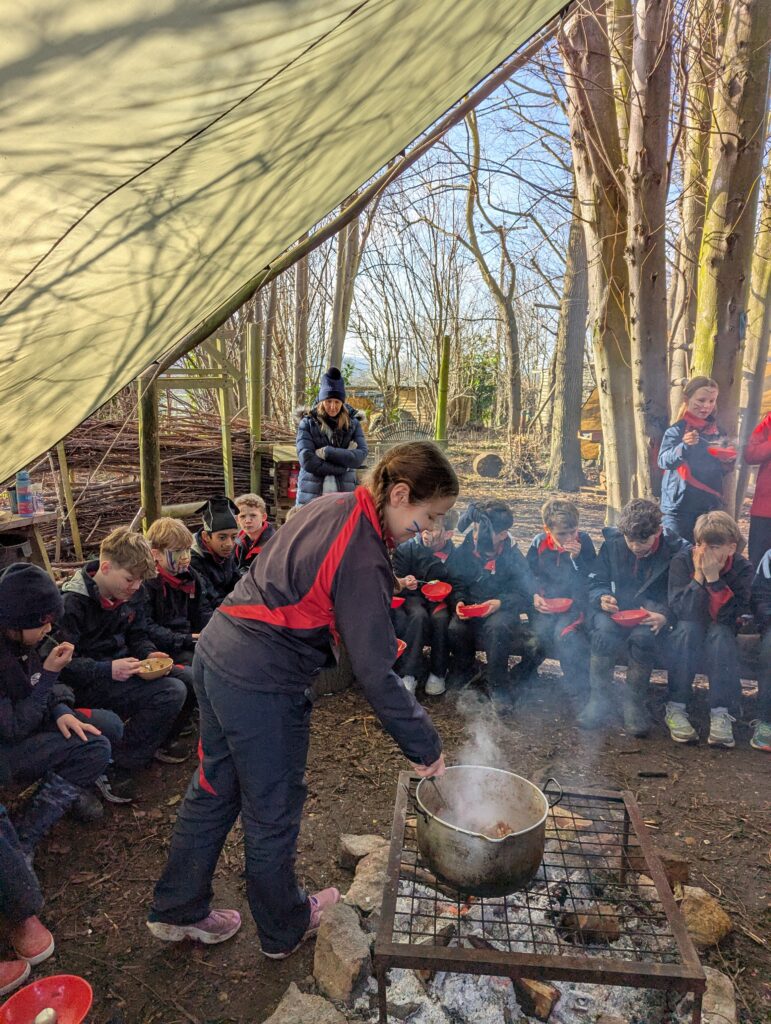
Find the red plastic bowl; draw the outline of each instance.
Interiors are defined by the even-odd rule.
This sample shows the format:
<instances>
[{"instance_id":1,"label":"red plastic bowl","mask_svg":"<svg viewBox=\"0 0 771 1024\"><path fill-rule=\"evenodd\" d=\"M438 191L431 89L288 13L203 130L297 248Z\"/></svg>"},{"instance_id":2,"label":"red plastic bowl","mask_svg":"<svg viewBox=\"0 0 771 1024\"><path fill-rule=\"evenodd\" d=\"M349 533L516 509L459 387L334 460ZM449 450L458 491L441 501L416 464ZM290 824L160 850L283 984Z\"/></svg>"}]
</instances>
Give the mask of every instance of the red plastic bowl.
<instances>
[{"instance_id":1,"label":"red plastic bowl","mask_svg":"<svg viewBox=\"0 0 771 1024\"><path fill-rule=\"evenodd\" d=\"M391 600L391 609L397 609L404 605L406 599L404 597L394 596Z\"/></svg>"},{"instance_id":2,"label":"red plastic bowl","mask_svg":"<svg viewBox=\"0 0 771 1024\"><path fill-rule=\"evenodd\" d=\"M642 623L648 616L650 612L643 608L633 609L620 611L612 614L611 617L614 622L626 628L631 628Z\"/></svg>"},{"instance_id":3,"label":"red plastic bowl","mask_svg":"<svg viewBox=\"0 0 771 1024\"><path fill-rule=\"evenodd\" d=\"M568 611L573 606L573 599L567 598L553 598L549 599L543 599L543 606L540 610L548 614L560 614Z\"/></svg>"},{"instance_id":4,"label":"red plastic bowl","mask_svg":"<svg viewBox=\"0 0 771 1024\"><path fill-rule=\"evenodd\" d=\"M736 449L730 445L725 447L708 447L708 452L720 461L727 462L736 461L738 453Z\"/></svg>"},{"instance_id":5,"label":"red plastic bowl","mask_svg":"<svg viewBox=\"0 0 771 1024\"><path fill-rule=\"evenodd\" d=\"M43 1009L51 1007L58 1013L58 1024L82 1024L92 1005L93 995L91 986L85 979L71 975L54 975L42 978L22 988L12 995L10 999L0 1007L0 1024L30 1024Z\"/></svg>"},{"instance_id":6,"label":"red plastic bowl","mask_svg":"<svg viewBox=\"0 0 771 1024\"><path fill-rule=\"evenodd\" d=\"M452 589L452 585L448 583L440 581L430 581L421 587L422 594L429 600L437 602L442 600L449 595Z\"/></svg>"},{"instance_id":7,"label":"red plastic bowl","mask_svg":"<svg viewBox=\"0 0 771 1024\"><path fill-rule=\"evenodd\" d=\"M464 605L456 609L459 618L464 619L483 617L489 612L489 602L484 602L479 604L472 604Z\"/></svg>"},{"instance_id":8,"label":"red plastic bowl","mask_svg":"<svg viewBox=\"0 0 771 1024\"><path fill-rule=\"evenodd\" d=\"M397 638L397 658L401 656L407 648L407 643L401 639Z\"/></svg>"}]
</instances>

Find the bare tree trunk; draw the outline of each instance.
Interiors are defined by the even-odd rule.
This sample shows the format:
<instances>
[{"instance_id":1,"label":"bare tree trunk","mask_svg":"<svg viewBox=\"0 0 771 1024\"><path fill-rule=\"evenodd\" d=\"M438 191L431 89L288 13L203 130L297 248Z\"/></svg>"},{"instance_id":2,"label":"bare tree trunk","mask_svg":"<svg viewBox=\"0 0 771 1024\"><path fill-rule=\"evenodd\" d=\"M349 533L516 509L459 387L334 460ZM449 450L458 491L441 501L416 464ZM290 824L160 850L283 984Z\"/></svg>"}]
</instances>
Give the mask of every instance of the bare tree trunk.
<instances>
[{"instance_id":1,"label":"bare tree trunk","mask_svg":"<svg viewBox=\"0 0 771 1024\"><path fill-rule=\"evenodd\" d=\"M740 432L740 448L746 444L759 419L763 396L771 333L771 156L766 164L764 192L760 211L759 226L752 263L750 292L748 304L747 331L741 389L740 408L741 423ZM736 514L740 511L746 492L750 468L742 463L738 473L736 495Z\"/></svg>"},{"instance_id":2,"label":"bare tree trunk","mask_svg":"<svg viewBox=\"0 0 771 1024\"><path fill-rule=\"evenodd\" d=\"M631 0L609 0L606 7L609 38L609 49L614 98L622 157L626 154L628 146L632 91L632 59L634 26Z\"/></svg>"},{"instance_id":3,"label":"bare tree trunk","mask_svg":"<svg viewBox=\"0 0 771 1024\"><path fill-rule=\"evenodd\" d=\"M634 442L627 299L628 279L624 253L626 233L626 210L624 190L619 177L622 161L612 85L604 0L585 0L565 22L558 37L566 72L568 110L576 185L587 248L590 322L603 432L603 444L607 485L608 521L614 521L623 505L631 498L636 466Z\"/></svg>"},{"instance_id":4,"label":"bare tree trunk","mask_svg":"<svg viewBox=\"0 0 771 1024\"><path fill-rule=\"evenodd\" d=\"M723 54L715 86L705 220L699 261L698 298L694 351L696 372L712 375L720 386L720 420L730 434L737 431L739 396L755 223L766 130L771 43L767 0L727 0L725 14L726 24ZM731 481L727 477L726 502L731 507Z\"/></svg>"},{"instance_id":5,"label":"bare tree trunk","mask_svg":"<svg viewBox=\"0 0 771 1024\"><path fill-rule=\"evenodd\" d=\"M292 390L292 400L295 407L304 402L307 378L308 327L309 323L309 274L308 257L304 256L296 265L295 270L294 352Z\"/></svg>"},{"instance_id":6,"label":"bare tree trunk","mask_svg":"<svg viewBox=\"0 0 771 1024\"><path fill-rule=\"evenodd\" d=\"M278 297L278 279L274 279L271 283L266 312L264 336L263 375L263 415L267 420L272 414L272 393L273 355L275 339Z\"/></svg>"},{"instance_id":7,"label":"bare tree trunk","mask_svg":"<svg viewBox=\"0 0 771 1024\"><path fill-rule=\"evenodd\" d=\"M712 96L712 72L709 65L709 58L715 47L714 19L715 13L713 0L690 0L686 14L683 59L686 74L682 137L680 149L683 172L683 183L680 205L681 226L675 256L675 266L671 283L669 323L670 350L669 354L670 418L674 418L682 403L683 387L689 376L696 318L698 260L703 230Z\"/></svg>"},{"instance_id":8,"label":"bare tree trunk","mask_svg":"<svg viewBox=\"0 0 771 1024\"><path fill-rule=\"evenodd\" d=\"M578 200L574 197L572 218L567 249L564 282L555 352L555 382L551 431L551 460L545 483L547 487L568 491L577 491L585 481L581 463L581 448L578 436L581 416L583 369L588 307L588 275L586 245Z\"/></svg>"},{"instance_id":9,"label":"bare tree trunk","mask_svg":"<svg viewBox=\"0 0 771 1024\"><path fill-rule=\"evenodd\" d=\"M632 84L626 186L628 209L627 260L629 273L633 396L637 457L638 494L647 498L660 492L660 476L655 466L661 439L669 421L667 355L667 304L665 238L666 199L668 184L667 151L671 68L672 0L638 0L634 13Z\"/></svg>"},{"instance_id":10,"label":"bare tree trunk","mask_svg":"<svg viewBox=\"0 0 771 1024\"><path fill-rule=\"evenodd\" d=\"M500 284L490 268L479 244L474 216L476 208L481 210L479 190L480 142L476 116L473 111L468 114L467 119L472 146L469 162L469 176L466 206L467 245L474 256L485 284L490 292L504 327L503 338L507 362L507 410L509 419L508 428L510 435L520 432L522 416L522 391L518 324L514 304L516 288L516 267L508 254L505 229L499 225L495 225L486 218L491 228L497 231L500 241L502 258L507 266L507 271L502 267ZM508 277L508 284L503 283Z\"/></svg>"}]
</instances>

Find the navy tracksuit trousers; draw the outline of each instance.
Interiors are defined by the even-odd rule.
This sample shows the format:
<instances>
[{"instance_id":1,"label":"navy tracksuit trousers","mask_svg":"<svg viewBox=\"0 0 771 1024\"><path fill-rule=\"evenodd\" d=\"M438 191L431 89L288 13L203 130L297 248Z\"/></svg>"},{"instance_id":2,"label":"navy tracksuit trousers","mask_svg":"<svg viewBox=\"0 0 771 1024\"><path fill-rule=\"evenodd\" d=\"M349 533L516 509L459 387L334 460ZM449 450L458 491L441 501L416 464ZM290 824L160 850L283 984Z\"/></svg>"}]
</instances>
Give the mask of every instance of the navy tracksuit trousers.
<instances>
[{"instance_id":1,"label":"navy tracksuit trousers","mask_svg":"<svg viewBox=\"0 0 771 1024\"><path fill-rule=\"evenodd\" d=\"M124 728L121 719L114 713L100 709L89 710L79 709L73 713L82 721L90 723L101 731L101 736L90 735L86 743L73 734L68 740L61 733L53 721L44 729L14 744L3 744L3 752L10 765L11 777L14 781L29 783L39 780L52 771L74 785L84 788L90 787L105 770L111 758L111 745L120 743Z\"/></svg>"},{"instance_id":2,"label":"navy tracksuit trousers","mask_svg":"<svg viewBox=\"0 0 771 1024\"><path fill-rule=\"evenodd\" d=\"M43 905L43 899L36 876L28 867L15 830L9 818L5 807L0 803L0 916L9 924L13 926L20 924L28 918L39 914Z\"/></svg>"},{"instance_id":3,"label":"navy tracksuit trousers","mask_svg":"<svg viewBox=\"0 0 771 1024\"><path fill-rule=\"evenodd\" d=\"M733 713L738 712L741 698L740 668L735 630L727 624L717 623L702 624L698 622L681 620L674 629L669 640L670 664L668 675L670 700L685 703L691 698L694 677L697 672L704 671L709 679L709 702L711 708L724 707Z\"/></svg>"},{"instance_id":4,"label":"navy tracksuit trousers","mask_svg":"<svg viewBox=\"0 0 771 1024\"><path fill-rule=\"evenodd\" d=\"M193 670L201 724L200 763L189 786L177 818L167 865L156 887L149 919L174 924L190 924L205 918L211 909L213 875L226 838L240 812L244 836L247 895L263 949L267 952L288 952L300 941L309 923L310 906L307 894L298 886L293 865L306 791L305 774L312 703L307 694L268 693L237 688L196 655Z\"/></svg>"}]
</instances>

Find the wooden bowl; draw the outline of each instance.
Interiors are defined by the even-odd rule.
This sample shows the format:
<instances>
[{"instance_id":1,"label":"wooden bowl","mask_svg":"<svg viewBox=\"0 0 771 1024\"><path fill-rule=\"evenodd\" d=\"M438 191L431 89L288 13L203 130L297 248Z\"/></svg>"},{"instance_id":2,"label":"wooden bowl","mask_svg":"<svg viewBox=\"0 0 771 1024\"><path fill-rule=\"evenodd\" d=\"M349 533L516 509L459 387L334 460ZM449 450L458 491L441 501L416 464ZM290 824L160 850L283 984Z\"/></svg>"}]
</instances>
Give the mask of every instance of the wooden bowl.
<instances>
[{"instance_id":1,"label":"wooden bowl","mask_svg":"<svg viewBox=\"0 0 771 1024\"><path fill-rule=\"evenodd\" d=\"M147 681L151 681L163 677L173 666L173 659L169 657L158 658L158 657L144 659L137 670L134 674Z\"/></svg>"},{"instance_id":2,"label":"wooden bowl","mask_svg":"<svg viewBox=\"0 0 771 1024\"><path fill-rule=\"evenodd\" d=\"M437 602L441 601L449 595L452 589L452 585L450 583L434 580L428 582L421 587L421 591L426 598L430 601Z\"/></svg>"},{"instance_id":3,"label":"wooden bowl","mask_svg":"<svg viewBox=\"0 0 771 1024\"><path fill-rule=\"evenodd\" d=\"M561 614L566 612L573 606L573 599L567 598L543 598L543 607L539 610L547 614Z\"/></svg>"},{"instance_id":4,"label":"wooden bowl","mask_svg":"<svg viewBox=\"0 0 771 1024\"><path fill-rule=\"evenodd\" d=\"M632 628L642 623L648 616L650 612L643 608L618 611L611 615L612 620L624 628Z\"/></svg>"}]
</instances>

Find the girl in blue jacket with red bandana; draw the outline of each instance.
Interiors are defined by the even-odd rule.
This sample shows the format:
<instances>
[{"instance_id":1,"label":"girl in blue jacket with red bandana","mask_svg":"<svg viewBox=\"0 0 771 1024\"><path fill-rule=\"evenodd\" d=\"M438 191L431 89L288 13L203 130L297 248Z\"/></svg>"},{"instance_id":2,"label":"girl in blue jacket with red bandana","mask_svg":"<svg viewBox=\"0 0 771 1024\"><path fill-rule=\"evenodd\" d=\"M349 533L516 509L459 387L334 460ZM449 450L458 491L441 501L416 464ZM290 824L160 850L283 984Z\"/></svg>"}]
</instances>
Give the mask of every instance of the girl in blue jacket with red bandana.
<instances>
[{"instance_id":1,"label":"girl in blue jacket with red bandana","mask_svg":"<svg viewBox=\"0 0 771 1024\"><path fill-rule=\"evenodd\" d=\"M723 508L722 486L724 476L733 469L737 453L728 443L714 416L718 398L718 385L714 380L701 376L692 379L683 390L685 404L680 419L665 431L660 448L658 462L664 473L662 482L661 507L664 528L692 543L695 522L701 514Z\"/></svg>"},{"instance_id":2,"label":"girl in blue jacket with red bandana","mask_svg":"<svg viewBox=\"0 0 771 1024\"><path fill-rule=\"evenodd\" d=\"M457 499L458 481L445 456L431 443L417 442L394 447L376 466L367 486L347 494L328 494L306 505L281 529L215 614L198 641L193 667L201 720L200 763L181 806L166 867L157 886L147 926L156 937L170 942L191 938L207 943L222 942L237 933L242 919L236 910L211 910L212 880L225 839L240 813L244 831L247 895L265 956L281 960L317 932L323 911L341 898L333 887L310 896L298 886L293 864L306 790L305 776L312 702L311 676L330 663L330 647L343 640L356 676L380 720L422 778L444 773L441 741L427 714L395 675L396 639L389 617L394 577L387 549L424 530L434 530Z\"/></svg>"}]
</instances>

